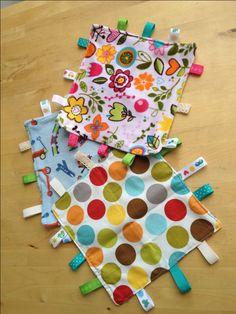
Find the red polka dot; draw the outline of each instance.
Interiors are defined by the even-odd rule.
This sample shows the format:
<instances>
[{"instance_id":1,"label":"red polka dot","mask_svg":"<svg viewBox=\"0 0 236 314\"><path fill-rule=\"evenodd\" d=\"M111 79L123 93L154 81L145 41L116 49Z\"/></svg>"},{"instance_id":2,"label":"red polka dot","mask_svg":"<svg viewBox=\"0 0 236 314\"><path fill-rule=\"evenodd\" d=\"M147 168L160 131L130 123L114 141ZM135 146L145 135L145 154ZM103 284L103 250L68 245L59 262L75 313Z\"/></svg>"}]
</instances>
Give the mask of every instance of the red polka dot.
<instances>
[{"instance_id":1,"label":"red polka dot","mask_svg":"<svg viewBox=\"0 0 236 314\"><path fill-rule=\"evenodd\" d=\"M113 297L115 302L120 305L126 301L133 296L133 292L132 291L129 287L125 285L121 285L116 288L113 293Z\"/></svg>"},{"instance_id":2,"label":"red polka dot","mask_svg":"<svg viewBox=\"0 0 236 314\"><path fill-rule=\"evenodd\" d=\"M94 185L99 186L104 185L107 180L108 177L106 172L104 168L100 167L96 167L92 169L89 176L90 178L90 180Z\"/></svg>"},{"instance_id":3,"label":"red polka dot","mask_svg":"<svg viewBox=\"0 0 236 314\"><path fill-rule=\"evenodd\" d=\"M168 218L174 221L178 221L182 219L186 216L187 210L185 204L181 201L177 199L173 199L169 201L168 201L165 206L165 213Z\"/></svg>"},{"instance_id":4,"label":"red polka dot","mask_svg":"<svg viewBox=\"0 0 236 314\"><path fill-rule=\"evenodd\" d=\"M101 200L95 199L88 204L88 208L87 209L89 217L96 220L100 219L104 216L105 212L106 209L104 204Z\"/></svg>"}]
</instances>

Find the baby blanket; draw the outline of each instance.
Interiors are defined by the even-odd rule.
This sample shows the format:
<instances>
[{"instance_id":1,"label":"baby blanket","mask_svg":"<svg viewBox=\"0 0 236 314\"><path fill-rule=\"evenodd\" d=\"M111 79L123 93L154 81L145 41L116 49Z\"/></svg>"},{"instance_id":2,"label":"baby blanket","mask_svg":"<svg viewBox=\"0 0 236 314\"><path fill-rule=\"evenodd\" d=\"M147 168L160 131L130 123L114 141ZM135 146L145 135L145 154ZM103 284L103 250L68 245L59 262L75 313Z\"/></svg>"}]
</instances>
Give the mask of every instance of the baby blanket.
<instances>
[{"instance_id":1,"label":"baby blanket","mask_svg":"<svg viewBox=\"0 0 236 314\"><path fill-rule=\"evenodd\" d=\"M159 155L146 157L137 157L129 168L120 161L124 154L114 149L108 159L101 165L94 165L89 172L88 176L73 185L53 206L53 211L58 220L86 258L91 268L111 297L115 304L122 304L167 270L174 268L178 261L215 232L220 229L220 223L195 197L183 181L181 176Z\"/></svg>"},{"instance_id":2,"label":"baby blanket","mask_svg":"<svg viewBox=\"0 0 236 314\"><path fill-rule=\"evenodd\" d=\"M196 48L195 44L168 43L136 35L123 31L113 29L100 25L92 25L90 40L79 72L68 95L59 102L64 106L58 117L59 124L70 132L79 135L85 135L90 139L138 155L146 155L159 152L166 142L169 131L191 67L193 63Z\"/></svg>"}]
</instances>

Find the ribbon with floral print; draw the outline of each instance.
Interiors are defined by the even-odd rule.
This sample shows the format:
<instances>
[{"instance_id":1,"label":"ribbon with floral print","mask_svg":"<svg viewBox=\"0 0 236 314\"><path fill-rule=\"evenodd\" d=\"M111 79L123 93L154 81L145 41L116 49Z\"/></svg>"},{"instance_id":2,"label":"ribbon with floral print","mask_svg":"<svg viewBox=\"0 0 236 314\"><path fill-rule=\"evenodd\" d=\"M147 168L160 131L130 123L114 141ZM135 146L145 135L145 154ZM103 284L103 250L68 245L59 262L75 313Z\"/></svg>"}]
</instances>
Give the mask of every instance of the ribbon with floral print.
<instances>
[{"instance_id":1,"label":"ribbon with floral print","mask_svg":"<svg viewBox=\"0 0 236 314\"><path fill-rule=\"evenodd\" d=\"M187 44L164 42L145 37L132 34L125 31L113 29L100 25L92 25L89 43L79 71L74 81L70 92L66 97L66 101L58 117L59 124L70 132L79 135L85 135L90 139L124 151L139 155L146 155L159 152L165 144L191 67L193 63L196 48L196 44Z\"/></svg>"}]
</instances>

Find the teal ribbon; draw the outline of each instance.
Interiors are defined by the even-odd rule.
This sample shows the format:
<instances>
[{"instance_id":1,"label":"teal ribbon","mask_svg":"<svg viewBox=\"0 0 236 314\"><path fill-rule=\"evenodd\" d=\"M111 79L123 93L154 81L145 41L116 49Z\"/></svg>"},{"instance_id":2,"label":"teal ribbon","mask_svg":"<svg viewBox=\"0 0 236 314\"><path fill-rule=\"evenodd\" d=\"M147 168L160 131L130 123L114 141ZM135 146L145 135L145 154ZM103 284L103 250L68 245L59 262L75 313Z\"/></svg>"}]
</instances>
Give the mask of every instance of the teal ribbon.
<instances>
[{"instance_id":1,"label":"teal ribbon","mask_svg":"<svg viewBox=\"0 0 236 314\"><path fill-rule=\"evenodd\" d=\"M147 22L144 27L142 35L142 37L146 37L150 38L151 37L153 32L155 28L155 24L150 22Z\"/></svg>"},{"instance_id":2,"label":"teal ribbon","mask_svg":"<svg viewBox=\"0 0 236 314\"><path fill-rule=\"evenodd\" d=\"M88 39L80 37L81 38L79 38L77 43L78 47L85 48L87 48L89 41Z\"/></svg>"},{"instance_id":3,"label":"teal ribbon","mask_svg":"<svg viewBox=\"0 0 236 314\"><path fill-rule=\"evenodd\" d=\"M213 193L214 191L210 184L206 184L204 185L195 191L193 193L196 198L200 201L202 200Z\"/></svg>"},{"instance_id":4,"label":"teal ribbon","mask_svg":"<svg viewBox=\"0 0 236 314\"><path fill-rule=\"evenodd\" d=\"M179 267L178 264L176 264L170 268L170 272L172 277L174 281L181 293L186 293L190 291L191 290L191 286L187 279Z\"/></svg>"},{"instance_id":5,"label":"teal ribbon","mask_svg":"<svg viewBox=\"0 0 236 314\"><path fill-rule=\"evenodd\" d=\"M82 253L81 252L77 254L69 263L70 268L74 271L76 271L85 261L85 259Z\"/></svg>"}]
</instances>

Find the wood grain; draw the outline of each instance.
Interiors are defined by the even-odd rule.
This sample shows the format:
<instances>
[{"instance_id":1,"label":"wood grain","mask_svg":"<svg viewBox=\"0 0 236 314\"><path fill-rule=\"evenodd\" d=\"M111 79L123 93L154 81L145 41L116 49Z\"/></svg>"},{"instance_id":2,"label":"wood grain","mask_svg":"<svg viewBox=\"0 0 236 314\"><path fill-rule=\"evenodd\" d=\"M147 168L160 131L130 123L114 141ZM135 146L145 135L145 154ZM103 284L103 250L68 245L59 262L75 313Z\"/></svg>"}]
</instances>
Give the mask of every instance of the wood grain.
<instances>
[{"instance_id":1,"label":"wood grain","mask_svg":"<svg viewBox=\"0 0 236 314\"><path fill-rule=\"evenodd\" d=\"M155 38L167 39L169 28L174 25L181 28L181 38L183 42L195 41L198 46L196 62L204 64L205 72L201 78L189 77L182 101L193 104L189 116L177 115L170 135L180 135L184 143L181 148L166 157L175 168L179 169L202 154L209 163L208 167L188 180L188 184L193 190L205 183L210 182L216 193L203 202L223 223L223 229L209 240L209 243L220 256L220 261L215 265L210 267L196 250L180 262L181 266L192 284L193 289L188 295L180 295L172 281L171 276L167 273L147 288L148 293L152 296L157 306L153 313L166 314L227 314L236 313L236 263L236 211L235 207L236 173L236 131L236 81L235 77L236 61L236 2L224 1L181 1L131 1L118 2L52 1L26 1L2 10L2 93L1 97L2 133L2 147L1 151L2 165L2 213L1 217L2 231L2 314L97 313L143 313L135 298L121 307L114 306L103 288L86 297L81 296L77 286L94 277L85 263L77 273L72 273L67 264L77 251L73 243L53 250L48 243L48 239L56 231L44 229L38 217L23 221L21 209L40 203L40 196L36 183L25 187L21 181L21 176L33 170L32 159L29 151L21 155L18 150L18 143L27 139L23 126L23 121L40 115L39 101L51 97L53 93L62 95L68 92L70 83L64 81L62 77L65 68L77 70L84 52L76 47L78 36L87 37L92 23L98 23L115 27L118 17L126 17L129 21L129 31L140 34L146 20L155 22L157 29L154 34Z\"/></svg>"}]
</instances>

